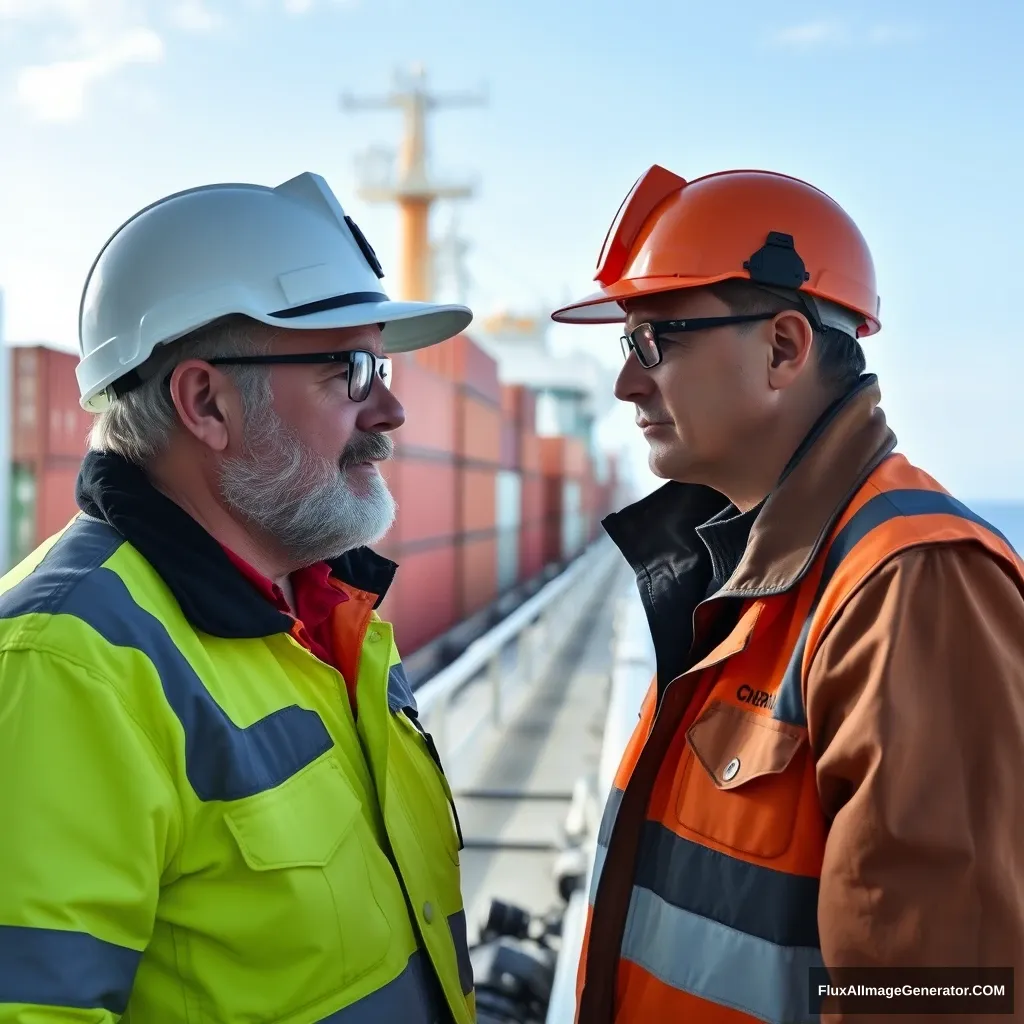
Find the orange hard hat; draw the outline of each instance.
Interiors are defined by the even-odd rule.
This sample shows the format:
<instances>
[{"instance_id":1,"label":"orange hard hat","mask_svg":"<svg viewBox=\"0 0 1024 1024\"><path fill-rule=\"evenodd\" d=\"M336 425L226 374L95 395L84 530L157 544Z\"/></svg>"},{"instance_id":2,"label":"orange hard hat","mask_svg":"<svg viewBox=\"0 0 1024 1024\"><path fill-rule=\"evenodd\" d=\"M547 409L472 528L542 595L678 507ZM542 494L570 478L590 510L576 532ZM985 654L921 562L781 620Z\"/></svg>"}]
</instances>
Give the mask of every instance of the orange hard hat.
<instances>
[{"instance_id":1,"label":"orange hard hat","mask_svg":"<svg viewBox=\"0 0 1024 1024\"><path fill-rule=\"evenodd\" d=\"M565 323L615 323L624 321L623 302L644 296L707 285L729 279L749 280L772 289L783 289L813 296L846 312L858 338L879 332L879 303L872 257L860 230L840 206L820 190L796 178L761 170L735 170L711 174L689 182L656 164L635 182L608 231L597 265L599 290L552 313L553 321Z\"/></svg>"}]
</instances>

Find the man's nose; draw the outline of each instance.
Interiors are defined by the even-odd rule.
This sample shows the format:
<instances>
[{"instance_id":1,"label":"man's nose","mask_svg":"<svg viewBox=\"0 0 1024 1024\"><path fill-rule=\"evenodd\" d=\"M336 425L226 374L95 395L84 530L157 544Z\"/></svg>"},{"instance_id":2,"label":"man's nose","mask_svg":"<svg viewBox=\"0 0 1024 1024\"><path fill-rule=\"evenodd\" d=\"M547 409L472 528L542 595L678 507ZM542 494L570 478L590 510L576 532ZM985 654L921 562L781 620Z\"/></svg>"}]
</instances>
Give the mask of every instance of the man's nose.
<instances>
[{"instance_id":1,"label":"man's nose","mask_svg":"<svg viewBox=\"0 0 1024 1024\"><path fill-rule=\"evenodd\" d=\"M357 419L357 427L364 432L386 432L396 430L404 424L406 417L405 411L397 397L380 379L374 381L370 394L362 404Z\"/></svg>"},{"instance_id":2,"label":"man's nose","mask_svg":"<svg viewBox=\"0 0 1024 1024\"><path fill-rule=\"evenodd\" d=\"M637 403L649 397L656 389L656 385L650 373L641 366L634 353L631 352L618 375L613 390L616 398L624 402Z\"/></svg>"}]
</instances>

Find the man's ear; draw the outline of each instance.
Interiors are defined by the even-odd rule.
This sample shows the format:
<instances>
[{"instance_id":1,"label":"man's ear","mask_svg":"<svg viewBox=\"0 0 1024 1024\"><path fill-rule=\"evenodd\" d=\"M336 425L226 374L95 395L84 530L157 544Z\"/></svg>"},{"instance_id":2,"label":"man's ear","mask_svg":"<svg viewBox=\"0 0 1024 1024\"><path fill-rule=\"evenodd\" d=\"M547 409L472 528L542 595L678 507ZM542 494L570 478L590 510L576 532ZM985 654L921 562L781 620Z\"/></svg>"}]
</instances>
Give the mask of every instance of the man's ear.
<instances>
[{"instance_id":1,"label":"man's ear","mask_svg":"<svg viewBox=\"0 0 1024 1024\"><path fill-rule=\"evenodd\" d=\"M172 402L184 427L213 451L222 452L229 446L233 426L240 421L240 405L237 391L232 381L226 375L202 360L195 359L185 361L176 366L170 377L169 385Z\"/></svg>"},{"instance_id":2,"label":"man's ear","mask_svg":"<svg viewBox=\"0 0 1024 1024\"><path fill-rule=\"evenodd\" d=\"M771 332L768 373L769 384L773 389L781 390L791 385L804 371L807 362L811 355L814 337L814 331L805 315L795 310L786 310L776 315L769 325Z\"/></svg>"}]
</instances>

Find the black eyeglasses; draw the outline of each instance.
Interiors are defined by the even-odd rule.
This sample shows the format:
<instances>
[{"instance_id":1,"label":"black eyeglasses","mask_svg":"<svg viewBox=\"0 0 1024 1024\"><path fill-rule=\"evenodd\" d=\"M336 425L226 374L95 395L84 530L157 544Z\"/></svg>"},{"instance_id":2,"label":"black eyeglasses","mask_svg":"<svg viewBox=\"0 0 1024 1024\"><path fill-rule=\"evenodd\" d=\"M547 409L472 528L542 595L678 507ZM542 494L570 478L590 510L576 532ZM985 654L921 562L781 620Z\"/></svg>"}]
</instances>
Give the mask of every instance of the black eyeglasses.
<instances>
[{"instance_id":1,"label":"black eyeglasses","mask_svg":"<svg viewBox=\"0 0 1024 1024\"><path fill-rule=\"evenodd\" d=\"M369 396L375 379L380 379L384 386L390 388L391 372L391 359L365 350L347 350L343 351L287 355L216 357L205 360L212 365L300 364L348 364L348 397L354 402L362 402Z\"/></svg>"},{"instance_id":2,"label":"black eyeglasses","mask_svg":"<svg viewBox=\"0 0 1024 1024\"><path fill-rule=\"evenodd\" d=\"M640 323L631 331L621 337L620 342L624 359L628 359L630 351L635 353L641 366L648 369L655 367L662 361L663 355L661 341L663 335L686 333L722 326L767 320L777 315L777 311L762 313Z\"/></svg>"}]
</instances>

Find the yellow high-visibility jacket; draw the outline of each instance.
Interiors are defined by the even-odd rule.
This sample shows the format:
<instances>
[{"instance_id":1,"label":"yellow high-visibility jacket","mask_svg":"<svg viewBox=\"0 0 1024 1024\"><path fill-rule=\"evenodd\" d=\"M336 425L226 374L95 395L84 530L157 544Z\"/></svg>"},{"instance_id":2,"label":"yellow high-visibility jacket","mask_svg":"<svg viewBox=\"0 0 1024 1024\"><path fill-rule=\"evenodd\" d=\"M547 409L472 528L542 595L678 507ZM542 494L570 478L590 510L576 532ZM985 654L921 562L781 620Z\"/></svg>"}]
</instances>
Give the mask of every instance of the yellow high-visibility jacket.
<instances>
[{"instance_id":1,"label":"yellow high-visibility jacket","mask_svg":"<svg viewBox=\"0 0 1024 1024\"><path fill-rule=\"evenodd\" d=\"M355 721L340 673L316 658L289 635L289 622L244 580L211 537L124 461L93 452L83 465L78 494L84 513L0 582L0 1023L132 1021L136 1024L473 1023L475 1012L460 885L458 820L432 742L420 727L390 627L374 609L394 573L395 565L363 549L340 561L335 570L351 599L338 607L346 636L359 638Z\"/></svg>"}]
</instances>

